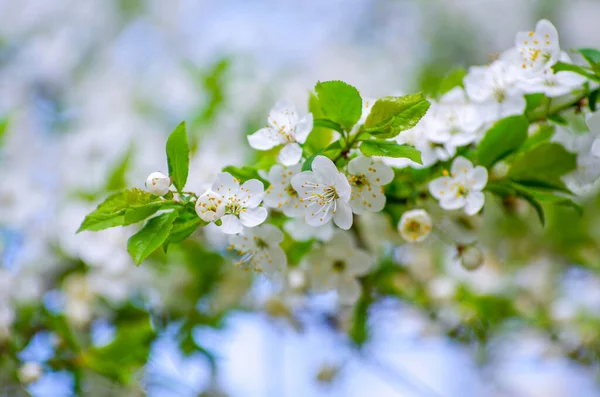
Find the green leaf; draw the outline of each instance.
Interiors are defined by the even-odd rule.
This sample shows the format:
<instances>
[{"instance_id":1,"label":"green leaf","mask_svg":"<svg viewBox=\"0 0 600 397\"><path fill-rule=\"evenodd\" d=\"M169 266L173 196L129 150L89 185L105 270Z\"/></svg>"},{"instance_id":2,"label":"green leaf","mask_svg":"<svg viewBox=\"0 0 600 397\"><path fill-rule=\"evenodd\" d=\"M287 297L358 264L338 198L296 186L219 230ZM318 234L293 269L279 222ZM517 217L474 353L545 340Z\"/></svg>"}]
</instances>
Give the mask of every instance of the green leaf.
<instances>
[{"instance_id":1,"label":"green leaf","mask_svg":"<svg viewBox=\"0 0 600 397\"><path fill-rule=\"evenodd\" d=\"M0 147L2 147L3 143L4 137L8 128L9 122L9 118L7 117L3 117L5 118L0 118Z\"/></svg>"},{"instance_id":2,"label":"green leaf","mask_svg":"<svg viewBox=\"0 0 600 397\"><path fill-rule=\"evenodd\" d=\"M365 156L378 156L398 158L407 158L422 165L421 155L420 151L409 145L396 143L396 142L384 140L370 140L362 142L359 149Z\"/></svg>"},{"instance_id":3,"label":"green leaf","mask_svg":"<svg viewBox=\"0 0 600 397\"><path fill-rule=\"evenodd\" d=\"M360 118L362 111L362 98L356 88L342 81L328 81L324 82L318 82L315 87L324 116L342 126L346 131L350 131Z\"/></svg>"},{"instance_id":4,"label":"green leaf","mask_svg":"<svg viewBox=\"0 0 600 397\"><path fill-rule=\"evenodd\" d=\"M311 149L310 152L311 154L327 146L332 141L333 137L332 129L339 131L344 129L340 125L330 120L324 119L323 112L318 97L312 93L310 93L308 107L314 118L314 122L313 129L307 138L304 146ZM321 120L334 124L328 125L322 125Z\"/></svg>"},{"instance_id":5,"label":"green leaf","mask_svg":"<svg viewBox=\"0 0 600 397\"><path fill-rule=\"evenodd\" d=\"M185 121L178 125L178 126L171 134L168 139L166 145L166 151L168 163L169 176L172 178L174 184L178 191L182 191L187 181L189 166L189 147Z\"/></svg>"},{"instance_id":6,"label":"green leaf","mask_svg":"<svg viewBox=\"0 0 600 397\"><path fill-rule=\"evenodd\" d=\"M364 291L355 306L352 317L351 326L348 332L351 339L358 347L362 347L369 337L369 326L368 322L369 310L373 302L373 300L368 291Z\"/></svg>"},{"instance_id":7,"label":"green leaf","mask_svg":"<svg viewBox=\"0 0 600 397\"><path fill-rule=\"evenodd\" d=\"M522 116L511 116L496 122L486 133L478 147L477 152L478 163L487 168L491 167L496 163L515 151L526 141L528 134L528 121L526 117Z\"/></svg>"},{"instance_id":8,"label":"green leaf","mask_svg":"<svg viewBox=\"0 0 600 397\"><path fill-rule=\"evenodd\" d=\"M177 206L176 202L162 200L161 198L141 190L135 188L112 194L91 213L87 215L77 232L86 231L97 231L112 227L129 225L140 221L155 213L160 209L172 208Z\"/></svg>"},{"instance_id":9,"label":"green leaf","mask_svg":"<svg viewBox=\"0 0 600 397\"><path fill-rule=\"evenodd\" d=\"M337 123L331 120L327 119L315 119L314 122L314 126L316 127L320 127L328 129L337 131L341 133L345 132L344 131L342 127Z\"/></svg>"},{"instance_id":10,"label":"green leaf","mask_svg":"<svg viewBox=\"0 0 600 397\"><path fill-rule=\"evenodd\" d=\"M248 180L252 179L256 179L260 180L263 184L268 186L270 183L260 176L257 169L253 167L249 166L238 167L232 166L227 166L223 168L223 172L227 172L231 174L234 178L238 179L242 183Z\"/></svg>"},{"instance_id":11,"label":"green leaf","mask_svg":"<svg viewBox=\"0 0 600 397\"><path fill-rule=\"evenodd\" d=\"M308 157L306 161L302 164L302 171L312 171L312 163L317 156L321 155L327 157L331 159L335 158L341 151L341 144L339 140L332 143L326 148L320 150L312 156Z\"/></svg>"},{"instance_id":12,"label":"green leaf","mask_svg":"<svg viewBox=\"0 0 600 397\"><path fill-rule=\"evenodd\" d=\"M589 107L592 112L595 112L597 109L597 103L600 92L600 90L597 89L593 91L588 95L588 101Z\"/></svg>"},{"instance_id":13,"label":"green leaf","mask_svg":"<svg viewBox=\"0 0 600 397\"><path fill-rule=\"evenodd\" d=\"M600 63L600 51L590 48L583 48L577 50L595 70Z\"/></svg>"},{"instance_id":14,"label":"green leaf","mask_svg":"<svg viewBox=\"0 0 600 397\"><path fill-rule=\"evenodd\" d=\"M544 143L549 142L554 135L555 131L555 126L547 124L542 124L538 126L538 131L531 135L520 148L521 151L527 151L532 149L540 144Z\"/></svg>"},{"instance_id":15,"label":"green leaf","mask_svg":"<svg viewBox=\"0 0 600 397\"><path fill-rule=\"evenodd\" d=\"M464 87L463 80L467 73L466 69L462 67L457 67L450 71L444 78L440 84L440 88L439 92L441 96L442 95L450 91L456 87Z\"/></svg>"},{"instance_id":16,"label":"green leaf","mask_svg":"<svg viewBox=\"0 0 600 397\"><path fill-rule=\"evenodd\" d=\"M593 81L600 82L600 76L594 75L590 69L576 65L562 62L558 62L553 68L555 73L562 71L567 71L576 73L581 75Z\"/></svg>"},{"instance_id":17,"label":"green leaf","mask_svg":"<svg viewBox=\"0 0 600 397\"><path fill-rule=\"evenodd\" d=\"M286 255L290 264L294 265L298 265L306 254L309 253L313 245L313 240L307 240L309 241L298 242L294 241L286 250Z\"/></svg>"},{"instance_id":18,"label":"green leaf","mask_svg":"<svg viewBox=\"0 0 600 397\"><path fill-rule=\"evenodd\" d=\"M417 94L400 97L385 97L376 101L364 125L368 133L378 138L386 139L394 137L405 130L415 127L420 120L426 113L430 106L430 104L421 92Z\"/></svg>"},{"instance_id":19,"label":"green leaf","mask_svg":"<svg viewBox=\"0 0 600 397\"><path fill-rule=\"evenodd\" d=\"M536 93L532 94L527 94L525 95L526 103L526 108L525 113L528 113L532 111L538 107L543 101L546 97L543 93Z\"/></svg>"},{"instance_id":20,"label":"green leaf","mask_svg":"<svg viewBox=\"0 0 600 397\"><path fill-rule=\"evenodd\" d=\"M119 161L115 164L110 173L106 186L106 190L111 191L121 190L127 187L126 179L126 175L129 168L133 152L133 147L130 147Z\"/></svg>"},{"instance_id":21,"label":"green leaf","mask_svg":"<svg viewBox=\"0 0 600 397\"><path fill-rule=\"evenodd\" d=\"M168 246L168 245L178 243L183 241L196 231L198 227L207 225L208 223L199 218L196 213L182 212L175 220L168 236L164 244L165 252Z\"/></svg>"},{"instance_id":22,"label":"green leaf","mask_svg":"<svg viewBox=\"0 0 600 397\"><path fill-rule=\"evenodd\" d=\"M516 157L509 170L508 177L513 180L525 185L562 190L566 189L560 177L576 169L577 165L576 159L576 155L567 151L563 146L557 143L543 143L526 152L521 153L518 157Z\"/></svg>"},{"instance_id":23,"label":"green leaf","mask_svg":"<svg viewBox=\"0 0 600 397\"><path fill-rule=\"evenodd\" d=\"M128 251L137 265L140 265L145 259L165 242L173 226L173 222L177 217L179 213L176 211L170 211L162 214L150 219L142 229L129 238L127 246Z\"/></svg>"}]
</instances>

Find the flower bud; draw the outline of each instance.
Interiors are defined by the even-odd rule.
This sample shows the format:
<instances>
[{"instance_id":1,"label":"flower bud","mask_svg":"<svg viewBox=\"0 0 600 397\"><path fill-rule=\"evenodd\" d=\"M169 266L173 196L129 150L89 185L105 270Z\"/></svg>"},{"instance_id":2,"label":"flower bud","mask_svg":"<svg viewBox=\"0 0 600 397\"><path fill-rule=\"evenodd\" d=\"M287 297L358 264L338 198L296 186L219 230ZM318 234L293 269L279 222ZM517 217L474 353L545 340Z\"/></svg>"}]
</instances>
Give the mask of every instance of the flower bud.
<instances>
[{"instance_id":1,"label":"flower bud","mask_svg":"<svg viewBox=\"0 0 600 397\"><path fill-rule=\"evenodd\" d=\"M145 184L148 191L153 194L157 196L163 196L168 193L171 185L171 181L169 177L160 172L152 172L147 178Z\"/></svg>"},{"instance_id":2,"label":"flower bud","mask_svg":"<svg viewBox=\"0 0 600 397\"><path fill-rule=\"evenodd\" d=\"M460 259L463 267L468 270L475 270L481 266L484 262L484 256L480 249L472 245L465 246L459 246L458 249Z\"/></svg>"},{"instance_id":3,"label":"flower bud","mask_svg":"<svg viewBox=\"0 0 600 397\"><path fill-rule=\"evenodd\" d=\"M224 215L225 211L225 200L221 195L210 190L208 190L197 199L195 208L198 215L201 219L207 222L211 222L216 221Z\"/></svg>"},{"instance_id":4,"label":"flower bud","mask_svg":"<svg viewBox=\"0 0 600 397\"><path fill-rule=\"evenodd\" d=\"M25 362L19 369L18 373L20 381L24 384L29 384L36 381L42 374L42 368L39 363L29 362Z\"/></svg>"},{"instance_id":5,"label":"flower bud","mask_svg":"<svg viewBox=\"0 0 600 397\"><path fill-rule=\"evenodd\" d=\"M432 230L432 220L428 213L422 209L415 209L405 212L402 216L398 225L399 234L407 241L412 243L424 241Z\"/></svg>"}]
</instances>

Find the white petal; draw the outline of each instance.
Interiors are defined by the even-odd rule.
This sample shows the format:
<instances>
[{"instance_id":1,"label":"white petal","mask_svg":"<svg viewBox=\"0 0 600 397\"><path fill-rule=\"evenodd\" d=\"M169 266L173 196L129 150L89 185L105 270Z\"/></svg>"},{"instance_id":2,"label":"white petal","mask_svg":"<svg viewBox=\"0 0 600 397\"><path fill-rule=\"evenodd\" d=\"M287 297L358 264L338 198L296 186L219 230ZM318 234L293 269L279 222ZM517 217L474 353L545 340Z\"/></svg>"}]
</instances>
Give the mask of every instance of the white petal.
<instances>
[{"instance_id":1,"label":"white petal","mask_svg":"<svg viewBox=\"0 0 600 397\"><path fill-rule=\"evenodd\" d=\"M478 166L469 172L468 178L471 183L470 188L477 190L482 190L487 183L488 177L488 173L486 167Z\"/></svg>"},{"instance_id":2,"label":"white petal","mask_svg":"<svg viewBox=\"0 0 600 397\"><path fill-rule=\"evenodd\" d=\"M269 171L267 180L268 179L273 185L278 184L285 178L286 174L284 174L285 169L282 165L276 164L274 165L273 165Z\"/></svg>"},{"instance_id":3,"label":"white petal","mask_svg":"<svg viewBox=\"0 0 600 397\"><path fill-rule=\"evenodd\" d=\"M295 106L291 103L285 100L279 100L271 110L268 116L268 122L271 127L276 130L282 129L288 133L292 132L293 129L298 119L298 115Z\"/></svg>"},{"instance_id":4,"label":"white petal","mask_svg":"<svg viewBox=\"0 0 600 397\"><path fill-rule=\"evenodd\" d=\"M473 215L480 211L484 204L485 198L483 193L478 191L472 191L467 195L464 210L467 215Z\"/></svg>"},{"instance_id":5,"label":"white petal","mask_svg":"<svg viewBox=\"0 0 600 397\"><path fill-rule=\"evenodd\" d=\"M294 142L295 143L289 143L284 146L281 150L278 156L278 159L280 163L286 166L290 166L294 165L298 163L302 157L302 149L299 144Z\"/></svg>"},{"instance_id":6,"label":"white petal","mask_svg":"<svg viewBox=\"0 0 600 397\"><path fill-rule=\"evenodd\" d=\"M591 149L592 156L593 155L597 157L600 157L600 138L596 138L592 144Z\"/></svg>"},{"instance_id":7,"label":"white petal","mask_svg":"<svg viewBox=\"0 0 600 397\"><path fill-rule=\"evenodd\" d=\"M525 110L526 106L526 100L522 94L517 94L507 97L500 105L500 111L499 118L504 118L513 115L518 115L522 114Z\"/></svg>"},{"instance_id":8,"label":"white petal","mask_svg":"<svg viewBox=\"0 0 600 397\"><path fill-rule=\"evenodd\" d=\"M280 229L273 225L269 224L265 224L258 227L254 229L254 234L262 238L266 242L270 245L277 245L282 242L284 238L283 234Z\"/></svg>"},{"instance_id":9,"label":"white petal","mask_svg":"<svg viewBox=\"0 0 600 397\"><path fill-rule=\"evenodd\" d=\"M263 128L252 134L247 137L249 143L252 148L259 150L268 150L280 144L282 140L277 136L279 135L277 131L267 127L268 128Z\"/></svg>"},{"instance_id":10,"label":"white petal","mask_svg":"<svg viewBox=\"0 0 600 397\"><path fill-rule=\"evenodd\" d=\"M465 198L462 196L451 195L450 197L447 197L439 201L439 203L440 207L446 210L453 210L458 209L464 207L465 203Z\"/></svg>"},{"instance_id":11,"label":"white petal","mask_svg":"<svg viewBox=\"0 0 600 397\"><path fill-rule=\"evenodd\" d=\"M346 262L347 268L347 272L352 275L356 276L360 276L365 274L375 265L375 261L372 255L363 250L358 249L353 251L353 254L348 258Z\"/></svg>"},{"instance_id":12,"label":"white petal","mask_svg":"<svg viewBox=\"0 0 600 397\"><path fill-rule=\"evenodd\" d=\"M337 206L335 213L333 216L334 223L340 228L344 230L348 230L352 226L353 218L352 212L351 208L349 204L341 200L336 200Z\"/></svg>"},{"instance_id":13,"label":"white petal","mask_svg":"<svg viewBox=\"0 0 600 397\"><path fill-rule=\"evenodd\" d=\"M429 183L429 190L433 197L439 200L443 199L450 194L450 188L452 184L452 177L441 177L434 180Z\"/></svg>"},{"instance_id":14,"label":"white petal","mask_svg":"<svg viewBox=\"0 0 600 397\"><path fill-rule=\"evenodd\" d=\"M334 176L334 180L333 184L335 187L336 192L340 198L342 200L346 202L349 201L351 193L351 187L345 175L339 172Z\"/></svg>"},{"instance_id":15,"label":"white petal","mask_svg":"<svg viewBox=\"0 0 600 397\"><path fill-rule=\"evenodd\" d=\"M278 246L270 248L265 254L265 256L259 263L260 269L268 276L273 276L277 272L282 270L286 267L287 263L287 258L285 252Z\"/></svg>"},{"instance_id":16,"label":"white petal","mask_svg":"<svg viewBox=\"0 0 600 397\"><path fill-rule=\"evenodd\" d=\"M262 223L266 220L268 214L266 209L263 207L256 207L254 208L248 208L240 213L240 220L242 225L248 227L253 227L258 225Z\"/></svg>"},{"instance_id":17,"label":"white petal","mask_svg":"<svg viewBox=\"0 0 600 397\"><path fill-rule=\"evenodd\" d=\"M360 156L351 160L348 164L348 172L352 175L356 175L365 174L372 162L371 158L364 156Z\"/></svg>"},{"instance_id":18,"label":"white petal","mask_svg":"<svg viewBox=\"0 0 600 397\"><path fill-rule=\"evenodd\" d=\"M219 228L219 230L226 234L236 234L242 232L243 228L242 229L242 224L238 218L234 215L229 214L221 217L222 224Z\"/></svg>"},{"instance_id":19,"label":"white petal","mask_svg":"<svg viewBox=\"0 0 600 397\"><path fill-rule=\"evenodd\" d=\"M340 277L337 283L337 288L340 304L350 305L354 304L359 298L361 294L361 287L359 283L354 278L350 277Z\"/></svg>"},{"instance_id":20,"label":"white petal","mask_svg":"<svg viewBox=\"0 0 600 397\"><path fill-rule=\"evenodd\" d=\"M312 170L324 183L329 184L333 184L335 177L339 172L337 168L333 162L328 158L324 156L316 156L312 163Z\"/></svg>"},{"instance_id":21,"label":"white petal","mask_svg":"<svg viewBox=\"0 0 600 397\"><path fill-rule=\"evenodd\" d=\"M262 182L256 179L250 179L243 184L240 188L239 192L239 196L243 206L249 208L253 208L258 206L264 197L264 186Z\"/></svg>"},{"instance_id":22,"label":"white petal","mask_svg":"<svg viewBox=\"0 0 600 397\"><path fill-rule=\"evenodd\" d=\"M473 164L467 159L461 156L460 156L453 160L451 170L452 176L456 176L461 174L465 175L473 168Z\"/></svg>"},{"instance_id":23,"label":"white petal","mask_svg":"<svg viewBox=\"0 0 600 397\"><path fill-rule=\"evenodd\" d=\"M311 112L308 115L300 119L297 124L295 128L295 135L296 141L303 144L306 140L313 128L313 116Z\"/></svg>"},{"instance_id":24,"label":"white petal","mask_svg":"<svg viewBox=\"0 0 600 397\"><path fill-rule=\"evenodd\" d=\"M237 194L239 190L239 181L230 174L225 172L217 174L216 179L212 186L212 190L217 193L221 195L226 199L232 196Z\"/></svg>"},{"instance_id":25,"label":"white petal","mask_svg":"<svg viewBox=\"0 0 600 397\"><path fill-rule=\"evenodd\" d=\"M304 171L300 173L293 176L291 180L291 184L301 198L306 198L311 197L311 192L312 194L314 188L308 185L316 184L321 182L315 173L310 171Z\"/></svg>"},{"instance_id":26,"label":"white petal","mask_svg":"<svg viewBox=\"0 0 600 397\"><path fill-rule=\"evenodd\" d=\"M311 226L321 226L329 222L333 217L333 211L334 203L330 202L324 206L319 206L316 204L310 206L306 208L305 219L306 223Z\"/></svg>"},{"instance_id":27,"label":"white petal","mask_svg":"<svg viewBox=\"0 0 600 397\"><path fill-rule=\"evenodd\" d=\"M596 134L600 134L600 111L591 114L587 120L587 123L589 127L591 132Z\"/></svg>"}]
</instances>

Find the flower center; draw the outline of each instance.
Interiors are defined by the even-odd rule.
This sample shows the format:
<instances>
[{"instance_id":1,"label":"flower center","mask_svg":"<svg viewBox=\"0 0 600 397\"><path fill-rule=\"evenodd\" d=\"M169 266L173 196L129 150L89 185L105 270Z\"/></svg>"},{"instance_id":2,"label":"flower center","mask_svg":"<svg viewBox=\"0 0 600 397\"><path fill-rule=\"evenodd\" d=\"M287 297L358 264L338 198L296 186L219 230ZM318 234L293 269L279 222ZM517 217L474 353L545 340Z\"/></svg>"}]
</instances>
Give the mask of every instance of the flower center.
<instances>
[{"instance_id":1,"label":"flower center","mask_svg":"<svg viewBox=\"0 0 600 397\"><path fill-rule=\"evenodd\" d=\"M364 175L365 174L360 174L358 175L351 175L348 177L349 183L357 187L359 192L360 192L363 187L369 185L369 181L368 180Z\"/></svg>"},{"instance_id":2,"label":"flower center","mask_svg":"<svg viewBox=\"0 0 600 397\"><path fill-rule=\"evenodd\" d=\"M506 98L506 94L504 90L500 88L496 88L494 91L494 96L497 102L500 103L504 102Z\"/></svg>"},{"instance_id":3,"label":"flower center","mask_svg":"<svg viewBox=\"0 0 600 397\"><path fill-rule=\"evenodd\" d=\"M417 233L420 231L421 227L421 223L415 220L411 220L406 226L406 230L412 233Z\"/></svg>"},{"instance_id":4,"label":"flower center","mask_svg":"<svg viewBox=\"0 0 600 397\"><path fill-rule=\"evenodd\" d=\"M245 211L245 207L242 204L240 199L236 195L229 198L227 203L226 206L225 213L229 214L238 215L238 217L241 212Z\"/></svg>"},{"instance_id":5,"label":"flower center","mask_svg":"<svg viewBox=\"0 0 600 397\"><path fill-rule=\"evenodd\" d=\"M333 266L332 267L333 271L337 272L338 273L342 273L346 268L346 264L344 261L340 260L337 260L333 262Z\"/></svg>"}]
</instances>

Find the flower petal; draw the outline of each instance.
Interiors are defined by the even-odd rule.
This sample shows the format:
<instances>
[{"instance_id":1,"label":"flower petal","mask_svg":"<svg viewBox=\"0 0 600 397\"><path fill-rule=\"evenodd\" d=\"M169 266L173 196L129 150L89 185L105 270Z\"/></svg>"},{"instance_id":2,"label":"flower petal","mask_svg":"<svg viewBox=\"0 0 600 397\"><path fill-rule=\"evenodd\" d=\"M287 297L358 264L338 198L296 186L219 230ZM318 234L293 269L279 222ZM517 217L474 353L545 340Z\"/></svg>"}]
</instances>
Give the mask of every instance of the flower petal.
<instances>
[{"instance_id":1,"label":"flower petal","mask_svg":"<svg viewBox=\"0 0 600 397\"><path fill-rule=\"evenodd\" d=\"M365 274L375 265L375 261L372 255L363 250L358 249L353 251L353 255L352 255L347 259L346 264L347 268L346 269L348 273L354 276L360 276Z\"/></svg>"},{"instance_id":2,"label":"flower petal","mask_svg":"<svg viewBox=\"0 0 600 397\"><path fill-rule=\"evenodd\" d=\"M435 179L429 183L429 190L433 197L439 200L446 198L450 194L452 183L452 177L441 177L436 179Z\"/></svg>"},{"instance_id":3,"label":"flower petal","mask_svg":"<svg viewBox=\"0 0 600 397\"><path fill-rule=\"evenodd\" d=\"M259 130L252 134L247 137L249 143L252 148L259 150L268 150L282 143L277 131L271 128L266 127Z\"/></svg>"},{"instance_id":4,"label":"flower petal","mask_svg":"<svg viewBox=\"0 0 600 397\"><path fill-rule=\"evenodd\" d=\"M451 171L453 177L455 177L461 174L465 175L473 168L473 164L467 159L461 156L455 158L452 164Z\"/></svg>"},{"instance_id":5,"label":"flower petal","mask_svg":"<svg viewBox=\"0 0 600 397\"><path fill-rule=\"evenodd\" d=\"M341 304L350 305L354 304L359 298L361 294L361 287L359 283L353 278L348 276L338 278L336 287L338 294L339 300Z\"/></svg>"},{"instance_id":6,"label":"flower petal","mask_svg":"<svg viewBox=\"0 0 600 397\"><path fill-rule=\"evenodd\" d=\"M468 178L472 185L471 188L477 190L482 190L487 183L488 177L488 173L486 168L482 166L478 166L473 169L469 172Z\"/></svg>"},{"instance_id":7,"label":"flower petal","mask_svg":"<svg viewBox=\"0 0 600 397\"><path fill-rule=\"evenodd\" d=\"M266 220L267 216L267 210L263 207L256 207L254 208L248 208L240 213L240 220L242 225L246 227L253 227L258 225L262 223Z\"/></svg>"},{"instance_id":8,"label":"flower petal","mask_svg":"<svg viewBox=\"0 0 600 397\"><path fill-rule=\"evenodd\" d=\"M470 216L475 214L480 211L484 204L485 198L483 193L478 191L471 191L466 198L466 202L464 208L465 213Z\"/></svg>"},{"instance_id":9,"label":"flower petal","mask_svg":"<svg viewBox=\"0 0 600 397\"><path fill-rule=\"evenodd\" d=\"M251 208L257 207L264 198L264 186L262 182L256 179L251 179L247 181L240 187L239 194L241 202L244 207Z\"/></svg>"},{"instance_id":10,"label":"flower petal","mask_svg":"<svg viewBox=\"0 0 600 397\"><path fill-rule=\"evenodd\" d=\"M211 189L215 192L220 194L226 199L234 195L238 194L239 188L239 181L230 174L226 172L217 174L217 177L213 184Z\"/></svg>"},{"instance_id":11,"label":"flower petal","mask_svg":"<svg viewBox=\"0 0 600 397\"><path fill-rule=\"evenodd\" d=\"M296 141L303 144L306 140L313 128L313 116L311 112L308 115L300 119L296 125L295 130L295 135Z\"/></svg>"},{"instance_id":12,"label":"flower petal","mask_svg":"<svg viewBox=\"0 0 600 397\"><path fill-rule=\"evenodd\" d=\"M310 204L306 209L305 216L305 220L308 225L313 226L321 226L327 223L332 219L333 215L333 211L334 203L330 202L321 207L317 204Z\"/></svg>"},{"instance_id":13,"label":"flower petal","mask_svg":"<svg viewBox=\"0 0 600 397\"><path fill-rule=\"evenodd\" d=\"M336 192L340 199L346 202L348 202L350 198L351 194L351 187L346 177L343 173L338 173L334 176L334 180L333 184L335 187Z\"/></svg>"},{"instance_id":14,"label":"flower petal","mask_svg":"<svg viewBox=\"0 0 600 397\"><path fill-rule=\"evenodd\" d=\"M284 238L283 233L280 229L273 225L269 224L265 224L260 226L256 228L254 234L260 237L271 246L271 245L275 246L282 242Z\"/></svg>"},{"instance_id":15,"label":"flower petal","mask_svg":"<svg viewBox=\"0 0 600 397\"><path fill-rule=\"evenodd\" d=\"M360 156L351 160L348 164L348 172L352 175L356 175L365 174L372 162L371 158L364 156Z\"/></svg>"},{"instance_id":16,"label":"flower petal","mask_svg":"<svg viewBox=\"0 0 600 397\"><path fill-rule=\"evenodd\" d=\"M293 142L294 143L289 143L284 146L279 153L278 158L280 163L286 166L290 166L294 165L298 163L302 157L302 150L301 146L297 143Z\"/></svg>"},{"instance_id":17,"label":"flower petal","mask_svg":"<svg viewBox=\"0 0 600 397\"><path fill-rule=\"evenodd\" d=\"M287 258L285 252L278 246L276 246L271 248L264 253L264 257L259 261L258 265L262 271L265 275L270 276L274 275L277 271L281 271L286 267L287 263Z\"/></svg>"},{"instance_id":18,"label":"flower petal","mask_svg":"<svg viewBox=\"0 0 600 397\"><path fill-rule=\"evenodd\" d=\"M229 214L221 217L222 224L219 228L219 230L226 234L236 234L242 232L243 229L242 224L238 218L235 215Z\"/></svg>"},{"instance_id":19,"label":"flower petal","mask_svg":"<svg viewBox=\"0 0 600 397\"><path fill-rule=\"evenodd\" d=\"M348 203L341 200L336 200L337 207L333 216L334 223L340 228L344 230L348 230L352 225L353 220L352 209Z\"/></svg>"},{"instance_id":20,"label":"flower petal","mask_svg":"<svg viewBox=\"0 0 600 397\"><path fill-rule=\"evenodd\" d=\"M439 203L440 207L446 210L454 210L462 208L465 204L465 197L460 195L456 195L454 194L439 201Z\"/></svg>"},{"instance_id":21,"label":"flower petal","mask_svg":"<svg viewBox=\"0 0 600 397\"><path fill-rule=\"evenodd\" d=\"M291 180L291 184L296 191L300 197L305 199L310 197L314 189L313 185L317 184L321 182L318 177L314 172L308 171L304 171L300 173L293 176Z\"/></svg>"},{"instance_id":22,"label":"flower petal","mask_svg":"<svg viewBox=\"0 0 600 397\"><path fill-rule=\"evenodd\" d=\"M335 177L339 172L337 168L333 162L328 158L324 156L316 156L312 163L312 169L315 174L326 184L333 184Z\"/></svg>"}]
</instances>

